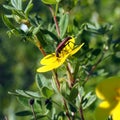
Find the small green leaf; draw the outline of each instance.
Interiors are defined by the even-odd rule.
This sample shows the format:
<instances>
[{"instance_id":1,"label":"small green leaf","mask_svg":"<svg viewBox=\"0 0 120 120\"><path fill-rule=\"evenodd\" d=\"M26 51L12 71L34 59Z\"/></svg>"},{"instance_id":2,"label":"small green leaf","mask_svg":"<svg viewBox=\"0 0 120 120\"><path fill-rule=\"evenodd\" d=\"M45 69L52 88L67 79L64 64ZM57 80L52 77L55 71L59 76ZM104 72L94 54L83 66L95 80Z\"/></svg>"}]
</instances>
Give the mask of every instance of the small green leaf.
<instances>
[{"instance_id":1,"label":"small green leaf","mask_svg":"<svg viewBox=\"0 0 120 120\"><path fill-rule=\"evenodd\" d=\"M37 27L33 29L33 35L35 35L39 32L41 25L37 26Z\"/></svg>"},{"instance_id":2,"label":"small green leaf","mask_svg":"<svg viewBox=\"0 0 120 120\"><path fill-rule=\"evenodd\" d=\"M11 0L11 4L18 10L22 10L22 0Z\"/></svg>"},{"instance_id":3,"label":"small green leaf","mask_svg":"<svg viewBox=\"0 0 120 120\"><path fill-rule=\"evenodd\" d=\"M19 94L16 94L18 93L8 91L8 94L16 96L19 96Z\"/></svg>"},{"instance_id":4,"label":"small green leaf","mask_svg":"<svg viewBox=\"0 0 120 120\"><path fill-rule=\"evenodd\" d=\"M43 74L36 74L36 83L39 89L40 89L45 86L49 86L51 89L51 84L50 79L46 78Z\"/></svg>"},{"instance_id":5,"label":"small green leaf","mask_svg":"<svg viewBox=\"0 0 120 120\"><path fill-rule=\"evenodd\" d=\"M38 74L36 74L36 80L35 78L37 86L40 90L43 86L43 84L41 78L42 80L42 76ZM44 79L43 80L44 82Z\"/></svg>"},{"instance_id":6,"label":"small green leaf","mask_svg":"<svg viewBox=\"0 0 120 120\"><path fill-rule=\"evenodd\" d=\"M37 92L29 91L25 91L26 94L34 98L40 98L40 94Z\"/></svg>"},{"instance_id":7,"label":"small green leaf","mask_svg":"<svg viewBox=\"0 0 120 120\"><path fill-rule=\"evenodd\" d=\"M16 90L16 94L17 93L22 96L30 98L31 97L22 90Z\"/></svg>"},{"instance_id":8,"label":"small green leaf","mask_svg":"<svg viewBox=\"0 0 120 120\"><path fill-rule=\"evenodd\" d=\"M83 99L82 103L83 109L85 109L89 107L96 99L96 96L91 93L93 92L88 92Z\"/></svg>"},{"instance_id":9,"label":"small green leaf","mask_svg":"<svg viewBox=\"0 0 120 120\"><path fill-rule=\"evenodd\" d=\"M63 82L61 86L61 92L65 99L66 98L68 100L69 100L69 96L70 92L69 85L65 82Z\"/></svg>"},{"instance_id":10,"label":"small green leaf","mask_svg":"<svg viewBox=\"0 0 120 120\"><path fill-rule=\"evenodd\" d=\"M43 87L42 89L42 93L46 98L50 98L54 93L55 92L47 87Z\"/></svg>"},{"instance_id":11,"label":"small green leaf","mask_svg":"<svg viewBox=\"0 0 120 120\"><path fill-rule=\"evenodd\" d=\"M33 7L33 5L32 0L30 0L24 12L27 17L30 11Z\"/></svg>"},{"instance_id":12,"label":"small green leaf","mask_svg":"<svg viewBox=\"0 0 120 120\"><path fill-rule=\"evenodd\" d=\"M55 0L40 0L45 4L56 4L58 2Z\"/></svg>"},{"instance_id":13,"label":"small green leaf","mask_svg":"<svg viewBox=\"0 0 120 120\"><path fill-rule=\"evenodd\" d=\"M78 88L77 87L73 87L71 90L69 98L71 101L75 100L78 95Z\"/></svg>"},{"instance_id":14,"label":"small green leaf","mask_svg":"<svg viewBox=\"0 0 120 120\"><path fill-rule=\"evenodd\" d=\"M27 98L22 96L18 96L17 99L20 104L25 107L29 107L30 105L29 104L29 100L32 98Z\"/></svg>"},{"instance_id":15,"label":"small green leaf","mask_svg":"<svg viewBox=\"0 0 120 120\"><path fill-rule=\"evenodd\" d=\"M22 11L14 10L14 12L13 10L14 14L18 16L22 19L26 18L25 17L24 13Z\"/></svg>"},{"instance_id":16,"label":"small green leaf","mask_svg":"<svg viewBox=\"0 0 120 120\"><path fill-rule=\"evenodd\" d=\"M11 21L4 15L2 15L2 19L4 23L7 27L11 29L15 29L15 28Z\"/></svg>"},{"instance_id":17,"label":"small green leaf","mask_svg":"<svg viewBox=\"0 0 120 120\"><path fill-rule=\"evenodd\" d=\"M3 5L3 7L9 10L15 10L15 8L7 5Z\"/></svg>"},{"instance_id":18,"label":"small green leaf","mask_svg":"<svg viewBox=\"0 0 120 120\"><path fill-rule=\"evenodd\" d=\"M60 37L63 38L67 30L68 25L69 21L69 14L67 13L62 16L61 17L59 25L60 27Z\"/></svg>"},{"instance_id":19,"label":"small green leaf","mask_svg":"<svg viewBox=\"0 0 120 120\"><path fill-rule=\"evenodd\" d=\"M32 115L34 114L30 111L26 110L25 111L21 111L14 114L17 116L27 116Z\"/></svg>"}]
</instances>

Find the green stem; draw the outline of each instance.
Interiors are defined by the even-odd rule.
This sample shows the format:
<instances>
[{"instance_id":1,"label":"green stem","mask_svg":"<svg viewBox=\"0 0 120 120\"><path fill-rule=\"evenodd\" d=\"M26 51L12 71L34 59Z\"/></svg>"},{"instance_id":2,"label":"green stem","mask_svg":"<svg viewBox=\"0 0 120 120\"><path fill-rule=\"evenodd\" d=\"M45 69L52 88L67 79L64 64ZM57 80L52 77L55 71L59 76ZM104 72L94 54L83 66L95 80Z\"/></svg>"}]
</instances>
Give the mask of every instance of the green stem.
<instances>
[{"instance_id":1,"label":"green stem","mask_svg":"<svg viewBox=\"0 0 120 120\"><path fill-rule=\"evenodd\" d=\"M57 3L56 6L55 13L55 17L57 14L59 3Z\"/></svg>"}]
</instances>

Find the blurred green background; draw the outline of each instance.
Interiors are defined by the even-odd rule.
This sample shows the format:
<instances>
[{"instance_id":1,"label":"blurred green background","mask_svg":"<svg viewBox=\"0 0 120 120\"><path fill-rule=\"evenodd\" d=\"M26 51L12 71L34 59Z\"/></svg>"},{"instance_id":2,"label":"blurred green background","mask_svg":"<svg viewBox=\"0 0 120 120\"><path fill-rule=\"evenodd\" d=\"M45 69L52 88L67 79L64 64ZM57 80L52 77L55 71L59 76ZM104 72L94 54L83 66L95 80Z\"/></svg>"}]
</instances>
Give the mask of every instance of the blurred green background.
<instances>
[{"instance_id":1,"label":"blurred green background","mask_svg":"<svg viewBox=\"0 0 120 120\"><path fill-rule=\"evenodd\" d=\"M11 36L13 37L9 38L6 32L8 29L3 23L1 17L0 18L0 120L2 120L6 115L9 119L10 120L14 120L19 119L14 116L15 111L19 110L21 106L18 103L14 97L8 94L8 91L13 91L17 89L22 89L27 90L29 89L36 90L35 79L36 68L37 68L41 55L38 49L33 45L31 43L25 42L20 38L22 37L15 36ZM112 38L112 42L115 42L120 43L120 1L118 0L77 0L79 1L77 5L76 6L72 5L74 0L62 0L63 8L67 9L65 10L69 10L72 8L70 16L72 18L70 19L75 18L79 24L81 24L85 22L89 22L93 23L97 25L104 25L105 23L109 23L113 25L113 28L111 32ZM114 50L115 54L111 57L103 62L101 66L103 67L104 65L104 70L110 74L108 75L113 75L120 74L120 45L116 45ZM39 15L46 21L51 22L50 12L48 15L48 10L46 6L41 3L40 0L33 0L34 5L33 9L31 13L33 14L35 13ZM8 11L3 8L3 4L7 4L9 0L0 0L0 15L4 14L9 13ZM109 67L106 65L109 64Z\"/></svg>"}]
</instances>

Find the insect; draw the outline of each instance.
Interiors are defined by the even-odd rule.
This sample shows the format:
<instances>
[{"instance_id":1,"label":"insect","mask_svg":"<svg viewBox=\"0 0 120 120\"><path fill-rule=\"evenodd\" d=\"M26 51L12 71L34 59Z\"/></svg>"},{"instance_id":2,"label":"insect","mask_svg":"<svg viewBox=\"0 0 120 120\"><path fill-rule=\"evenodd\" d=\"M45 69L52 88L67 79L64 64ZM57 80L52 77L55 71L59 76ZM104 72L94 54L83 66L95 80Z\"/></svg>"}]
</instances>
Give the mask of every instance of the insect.
<instances>
[{"instance_id":1,"label":"insect","mask_svg":"<svg viewBox=\"0 0 120 120\"><path fill-rule=\"evenodd\" d=\"M69 42L69 40L73 38L69 36L70 37L63 38L65 39L61 42L59 44L56 49L56 56L59 57L59 54L64 47L66 46L68 40Z\"/></svg>"}]
</instances>

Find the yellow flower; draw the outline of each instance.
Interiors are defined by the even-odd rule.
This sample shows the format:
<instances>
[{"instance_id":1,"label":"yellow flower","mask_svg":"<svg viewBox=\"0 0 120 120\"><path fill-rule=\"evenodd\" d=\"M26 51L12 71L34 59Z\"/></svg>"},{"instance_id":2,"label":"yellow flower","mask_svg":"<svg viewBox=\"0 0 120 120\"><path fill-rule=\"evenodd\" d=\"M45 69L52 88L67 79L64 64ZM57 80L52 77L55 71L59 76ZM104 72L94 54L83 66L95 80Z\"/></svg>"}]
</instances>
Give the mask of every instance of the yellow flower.
<instances>
[{"instance_id":1,"label":"yellow flower","mask_svg":"<svg viewBox=\"0 0 120 120\"><path fill-rule=\"evenodd\" d=\"M84 43L76 47L75 45L74 47L75 41L75 40L72 36L71 39L68 41L67 42L65 46L64 46L60 52L59 54L58 52L59 56L56 55L56 53L53 53L46 56L40 61L40 64L44 66L42 66L36 70L38 71L36 72L46 72L54 69L57 68L63 64L68 57L74 54L78 51L80 50L80 49L84 44Z\"/></svg>"},{"instance_id":2,"label":"yellow flower","mask_svg":"<svg viewBox=\"0 0 120 120\"><path fill-rule=\"evenodd\" d=\"M96 107L95 114L96 120L105 120L109 117L107 116L112 116L112 119L115 120L120 120L120 77L112 77L104 80L100 83L98 85L96 88L96 94L102 101L97 108Z\"/></svg>"}]
</instances>

